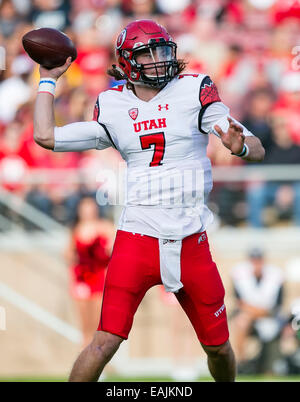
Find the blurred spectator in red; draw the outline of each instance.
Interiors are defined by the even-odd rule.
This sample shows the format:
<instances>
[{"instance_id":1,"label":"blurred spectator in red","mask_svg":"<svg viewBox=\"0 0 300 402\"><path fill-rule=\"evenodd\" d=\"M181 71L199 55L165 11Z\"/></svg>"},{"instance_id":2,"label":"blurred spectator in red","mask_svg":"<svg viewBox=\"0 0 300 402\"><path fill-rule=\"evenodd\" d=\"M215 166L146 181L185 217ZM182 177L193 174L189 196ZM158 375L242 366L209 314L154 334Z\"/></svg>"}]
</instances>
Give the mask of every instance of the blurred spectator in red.
<instances>
[{"instance_id":1,"label":"blurred spectator in red","mask_svg":"<svg viewBox=\"0 0 300 402\"><path fill-rule=\"evenodd\" d=\"M198 44L198 42L194 35L189 33L183 34L178 36L176 40L178 48L177 53L178 51L178 58L184 60L187 64L185 71L185 73L206 73L206 69L202 60L197 56L196 51Z\"/></svg>"},{"instance_id":2,"label":"blurred spectator in red","mask_svg":"<svg viewBox=\"0 0 300 402\"><path fill-rule=\"evenodd\" d=\"M283 22L284 20L289 19L300 19L300 1L298 0L277 0L272 10L272 17L275 24L279 24Z\"/></svg>"},{"instance_id":3,"label":"blurred spectator in red","mask_svg":"<svg viewBox=\"0 0 300 402\"><path fill-rule=\"evenodd\" d=\"M177 40L178 35L189 34L192 26L195 22L196 18L197 8L195 2L188 0L156 0L156 4L159 20L158 18L158 22L160 22L165 26L166 26L171 35Z\"/></svg>"},{"instance_id":4,"label":"blurred spectator in red","mask_svg":"<svg viewBox=\"0 0 300 402\"><path fill-rule=\"evenodd\" d=\"M45 149L41 149L33 140L33 127L30 127L23 133L25 142L30 152L32 163L30 171L31 175L30 183L27 183L26 188L26 195L25 200L32 206L49 216L52 216L53 205L50 199L49 193L51 186L49 183L49 176L43 174L44 169L49 169L53 166L51 159L51 153ZM24 226L28 229L31 228L30 222L26 222Z\"/></svg>"},{"instance_id":5,"label":"blurred spectator in red","mask_svg":"<svg viewBox=\"0 0 300 402\"><path fill-rule=\"evenodd\" d=\"M250 75L252 74L252 70L246 58L242 47L238 44L232 44L227 48L227 52L219 66L219 68L215 75L215 80L221 93L224 94L225 99L224 102L228 102L234 110L239 110L239 107L241 98L248 89Z\"/></svg>"},{"instance_id":6,"label":"blurred spectator in red","mask_svg":"<svg viewBox=\"0 0 300 402\"><path fill-rule=\"evenodd\" d=\"M90 11L79 14L74 22L74 27L76 38L77 51L78 55L75 64L78 66L82 76L82 85L84 90L91 96L96 98L99 93L107 88L108 83L108 79L106 75L106 71L110 58L110 52L106 42L101 36L96 25L97 13Z\"/></svg>"},{"instance_id":7,"label":"blurred spectator in red","mask_svg":"<svg viewBox=\"0 0 300 402\"><path fill-rule=\"evenodd\" d=\"M222 23L225 22L231 24L242 24L244 20L245 15L244 11L243 2L239 0L226 0L219 2L213 1L212 3L219 3L220 7L217 12L215 16L218 23ZM210 3L212 2L206 2L202 0L200 4L202 3L202 8L209 7L209 4L204 4L206 3Z\"/></svg>"},{"instance_id":8,"label":"blurred spectator in red","mask_svg":"<svg viewBox=\"0 0 300 402\"><path fill-rule=\"evenodd\" d=\"M22 135L24 139L24 141L28 140L32 140L33 143L33 122L32 118L33 114L33 105L31 101L30 101L23 104L17 109L14 121L19 123L21 124L23 129L23 133Z\"/></svg>"},{"instance_id":9,"label":"blurred spectator in red","mask_svg":"<svg viewBox=\"0 0 300 402\"><path fill-rule=\"evenodd\" d=\"M298 24L295 24L293 20L288 20L283 23L277 26L272 30L272 34L268 43L268 46L265 52L271 62L271 66L273 67L273 71L269 69L269 76L271 80L273 86L276 90L280 90L280 83L285 72L290 70L292 66L293 62L293 53L292 51L294 47L298 42L299 38L299 29Z\"/></svg>"},{"instance_id":10,"label":"blurred spectator in red","mask_svg":"<svg viewBox=\"0 0 300 402\"><path fill-rule=\"evenodd\" d=\"M216 74L218 70L218 66L222 63L226 53L226 48L222 42L216 37L217 29L215 22L213 18L202 18L198 17L188 30L195 40L195 42L193 54L196 59L201 61L207 70L206 71L210 75L212 79L215 79Z\"/></svg>"},{"instance_id":11,"label":"blurred spectator in red","mask_svg":"<svg viewBox=\"0 0 300 402\"><path fill-rule=\"evenodd\" d=\"M26 187L24 183L24 179L30 166L32 166L33 162L30 152L23 140L22 135L22 126L16 122L7 126L1 139L0 140L0 174L2 185L7 189L19 193L21 197Z\"/></svg>"},{"instance_id":12,"label":"blurred spectator in red","mask_svg":"<svg viewBox=\"0 0 300 402\"><path fill-rule=\"evenodd\" d=\"M115 233L114 225L109 221L99 216L99 212L94 198L85 196L80 201L77 210L77 215L75 223L72 228L69 245L65 251L65 256L70 272L70 286L71 294L76 306L83 338L82 343L83 348L89 343L98 324L100 314L106 270L111 254Z\"/></svg>"},{"instance_id":13,"label":"blurred spectator in red","mask_svg":"<svg viewBox=\"0 0 300 402\"><path fill-rule=\"evenodd\" d=\"M242 47L238 44L234 44L229 45L226 56L221 65L217 77L215 78L221 81L221 80L226 79L234 74L239 65L243 58L243 51Z\"/></svg>"}]
</instances>

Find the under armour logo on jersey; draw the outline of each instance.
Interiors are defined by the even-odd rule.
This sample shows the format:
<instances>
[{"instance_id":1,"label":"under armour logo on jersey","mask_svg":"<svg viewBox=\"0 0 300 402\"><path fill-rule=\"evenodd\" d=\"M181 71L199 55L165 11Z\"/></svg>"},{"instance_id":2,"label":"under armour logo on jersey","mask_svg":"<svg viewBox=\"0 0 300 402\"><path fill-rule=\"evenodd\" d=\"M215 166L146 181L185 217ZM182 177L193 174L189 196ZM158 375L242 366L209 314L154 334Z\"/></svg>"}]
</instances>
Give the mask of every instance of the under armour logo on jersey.
<instances>
[{"instance_id":1,"label":"under armour logo on jersey","mask_svg":"<svg viewBox=\"0 0 300 402\"><path fill-rule=\"evenodd\" d=\"M169 105L167 104L165 105L158 105L158 110L161 111L163 109L169 110Z\"/></svg>"},{"instance_id":2,"label":"under armour logo on jersey","mask_svg":"<svg viewBox=\"0 0 300 402\"><path fill-rule=\"evenodd\" d=\"M206 234L204 233L200 235L198 239L198 244L202 243L201 242L206 240Z\"/></svg>"},{"instance_id":3,"label":"under armour logo on jersey","mask_svg":"<svg viewBox=\"0 0 300 402\"><path fill-rule=\"evenodd\" d=\"M128 110L129 115L133 120L137 120L136 119L138 116L138 108L130 108L132 109Z\"/></svg>"}]
</instances>

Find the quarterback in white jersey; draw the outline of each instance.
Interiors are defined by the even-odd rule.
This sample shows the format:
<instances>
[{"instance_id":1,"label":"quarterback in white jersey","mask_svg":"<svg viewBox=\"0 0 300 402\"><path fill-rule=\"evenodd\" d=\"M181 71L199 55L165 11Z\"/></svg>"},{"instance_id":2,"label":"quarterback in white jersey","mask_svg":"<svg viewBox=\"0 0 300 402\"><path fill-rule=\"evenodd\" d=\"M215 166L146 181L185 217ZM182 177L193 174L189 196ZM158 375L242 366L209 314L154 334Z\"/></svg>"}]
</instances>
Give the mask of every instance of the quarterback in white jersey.
<instances>
[{"instance_id":1,"label":"quarterback in white jersey","mask_svg":"<svg viewBox=\"0 0 300 402\"><path fill-rule=\"evenodd\" d=\"M117 350L122 340L127 339L136 310L144 295L150 287L163 283L167 291L174 292L192 324L200 342L208 356L208 366L215 381L232 381L235 377L235 359L229 342L223 284L209 250L206 228L213 218L206 204L208 195L212 187L211 163L206 153L208 134L212 133L220 137L223 144L231 153L250 161L261 161L264 156L264 150L259 140L244 127L230 116L228 107L222 103L215 85L207 74L183 74L184 62L176 58L176 45L163 27L150 19L131 22L120 34L116 46L117 65L108 71L118 79L125 79L127 83L104 91L98 97L95 108L93 121L76 123L56 128L53 116L53 98L56 79L67 70L72 61L68 58L64 66L50 70L40 69L41 81L35 109L34 132L35 141L42 146L56 152L75 151L113 147L118 150L127 164L127 186L125 205L120 219L113 252L107 274L99 326L92 343L84 350L75 363L69 381L90 381L97 380L105 365Z\"/></svg>"}]
</instances>

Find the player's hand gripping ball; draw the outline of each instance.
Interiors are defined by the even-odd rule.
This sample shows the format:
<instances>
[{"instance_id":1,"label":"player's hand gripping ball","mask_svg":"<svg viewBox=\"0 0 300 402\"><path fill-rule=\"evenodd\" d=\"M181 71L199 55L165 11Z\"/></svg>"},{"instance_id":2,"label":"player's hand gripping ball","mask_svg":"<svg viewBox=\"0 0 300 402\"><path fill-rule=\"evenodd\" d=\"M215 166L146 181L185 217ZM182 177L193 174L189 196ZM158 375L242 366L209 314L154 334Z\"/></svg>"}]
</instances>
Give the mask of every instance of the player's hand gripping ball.
<instances>
[{"instance_id":1,"label":"player's hand gripping ball","mask_svg":"<svg viewBox=\"0 0 300 402\"><path fill-rule=\"evenodd\" d=\"M50 69L64 65L68 57L71 57L73 62L77 58L77 52L75 46L69 37L60 31L52 28L40 28L27 32L22 39L23 46L29 57L45 68Z\"/></svg>"}]
</instances>

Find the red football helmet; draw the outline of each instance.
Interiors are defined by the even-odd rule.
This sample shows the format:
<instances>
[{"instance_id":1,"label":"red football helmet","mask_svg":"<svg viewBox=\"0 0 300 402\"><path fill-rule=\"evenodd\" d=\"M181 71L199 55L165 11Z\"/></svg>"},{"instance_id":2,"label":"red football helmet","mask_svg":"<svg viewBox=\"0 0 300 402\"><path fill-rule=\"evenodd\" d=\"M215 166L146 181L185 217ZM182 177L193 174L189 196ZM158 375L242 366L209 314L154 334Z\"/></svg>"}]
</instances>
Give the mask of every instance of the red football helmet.
<instances>
[{"instance_id":1,"label":"red football helmet","mask_svg":"<svg viewBox=\"0 0 300 402\"><path fill-rule=\"evenodd\" d=\"M162 26L151 20L137 20L127 25L118 36L116 47L116 54L118 62L118 69L124 77L133 84L146 85L153 87L160 87L174 78L178 71L178 62L176 58L176 53L177 45L173 42L171 37L166 30Z\"/></svg>"}]
</instances>

